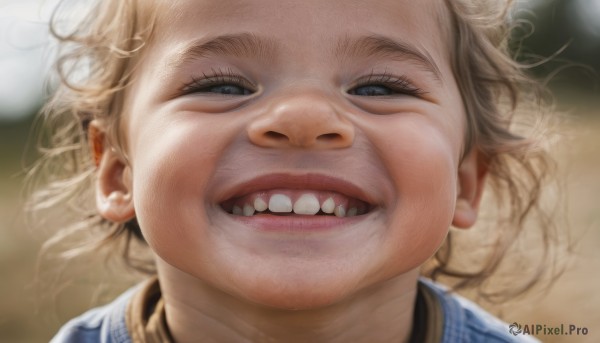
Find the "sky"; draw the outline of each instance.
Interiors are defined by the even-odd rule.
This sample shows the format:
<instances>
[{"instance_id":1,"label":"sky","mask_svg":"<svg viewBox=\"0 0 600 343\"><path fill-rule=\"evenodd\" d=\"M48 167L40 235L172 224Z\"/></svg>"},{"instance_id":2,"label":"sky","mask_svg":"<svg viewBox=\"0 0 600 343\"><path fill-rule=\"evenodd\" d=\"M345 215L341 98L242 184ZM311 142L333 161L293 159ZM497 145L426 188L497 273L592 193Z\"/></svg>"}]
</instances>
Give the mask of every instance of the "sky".
<instances>
[{"instance_id":1,"label":"sky","mask_svg":"<svg viewBox=\"0 0 600 343\"><path fill-rule=\"evenodd\" d=\"M581 28L586 31L589 35L593 35L597 38L600 37L600 0L574 0L573 2L575 11L577 16L581 21Z\"/></svg>"},{"instance_id":2,"label":"sky","mask_svg":"<svg viewBox=\"0 0 600 343\"><path fill-rule=\"evenodd\" d=\"M48 22L52 11L58 0L0 0L0 123L8 121L18 120L32 114L39 108L47 94L45 82L54 59L52 47L54 45L48 34ZM600 37L600 0L571 0L572 8L583 31L596 38ZM543 6L548 0L520 0L528 6Z\"/></svg>"},{"instance_id":3,"label":"sky","mask_svg":"<svg viewBox=\"0 0 600 343\"><path fill-rule=\"evenodd\" d=\"M51 63L50 42L47 23L50 16L49 7L51 1L31 0L0 0L0 121L7 121L19 119L36 111L42 103L44 95L44 82Z\"/></svg>"}]
</instances>

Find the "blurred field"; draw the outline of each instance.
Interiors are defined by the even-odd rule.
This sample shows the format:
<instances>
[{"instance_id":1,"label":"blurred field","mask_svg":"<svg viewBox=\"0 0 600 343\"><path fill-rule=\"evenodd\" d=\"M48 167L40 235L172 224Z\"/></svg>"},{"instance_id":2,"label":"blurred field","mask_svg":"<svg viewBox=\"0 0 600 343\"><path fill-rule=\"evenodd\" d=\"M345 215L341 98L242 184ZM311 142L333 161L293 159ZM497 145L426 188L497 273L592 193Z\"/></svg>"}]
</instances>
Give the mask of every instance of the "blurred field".
<instances>
[{"instance_id":1,"label":"blurred field","mask_svg":"<svg viewBox=\"0 0 600 343\"><path fill-rule=\"evenodd\" d=\"M68 278L61 283L44 287L35 287L35 271L36 255L42 242L45 238L42 234L28 231L24 226L20 211L20 192L22 175L18 175L20 168L19 156L23 149L27 131L27 123L10 126L0 126L0 246L0 335L0 342L46 342L63 322L94 304L111 298L131 283L135 276L101 272L102 268L88 260L79 270L78 277L70 282ZM561 145L563 149L559 154L561 165L569 171L566 181L568 189L567 201L573 239L578 242L568 269L550 292L545 295L531 295L522 300L505 304L494 310L501 310L506 321L524 324L537 323L552 326L572 324L589 329L587 336L539 336L544 342L600 342L600 248L600 153L600 110L595 113L575 119L568 130L575 133L572 141Z\"/></svg>"},{"instance_id":2,"label":"blurred field","mask_svg":"<svg viewBox=\"0 0 600 343\"><path fill-rule=\"evenodd\" d=\"M589 330L588 336L538 336L543 342L600 342L600 248L600 155L600 110L596 110L592 115L574 121L567 130L573 134L572 141L559 144L561 150L557 153L561 167L566 174L566 186L567 192L565 202L568 207L568 219L571 231L570 235L575 245L566 270L550 292L540 297L532 296L521 301L503 307L505 313L504 319L508 322L547 324L549 326L569 325L586 326Z\"/></svg>"}]
</instances>

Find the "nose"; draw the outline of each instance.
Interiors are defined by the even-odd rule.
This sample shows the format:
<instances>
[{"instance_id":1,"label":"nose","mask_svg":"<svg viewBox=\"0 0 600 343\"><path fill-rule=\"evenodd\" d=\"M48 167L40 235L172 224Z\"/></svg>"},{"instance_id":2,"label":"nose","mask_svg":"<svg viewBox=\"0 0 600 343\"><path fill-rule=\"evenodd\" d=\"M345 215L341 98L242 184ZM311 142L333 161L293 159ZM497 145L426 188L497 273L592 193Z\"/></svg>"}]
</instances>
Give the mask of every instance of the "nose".
<instances>
[{"instance_id":1,"label":"nose","mask_svg":"<svg viewBox=\"0 0 600 343\"><path fill-rule=\"evenodd\" d=\"M292 147L318 149L338 149L351 146L354 140L354 126L348 119L343 117L328 99L324 96L316 94L299 95L284 97L274 102L272 106L268 106L263 113L256 118L247 128L248 135L251 142L259 146L273 148L288 148Z\"/></svg>"}]
</instances>

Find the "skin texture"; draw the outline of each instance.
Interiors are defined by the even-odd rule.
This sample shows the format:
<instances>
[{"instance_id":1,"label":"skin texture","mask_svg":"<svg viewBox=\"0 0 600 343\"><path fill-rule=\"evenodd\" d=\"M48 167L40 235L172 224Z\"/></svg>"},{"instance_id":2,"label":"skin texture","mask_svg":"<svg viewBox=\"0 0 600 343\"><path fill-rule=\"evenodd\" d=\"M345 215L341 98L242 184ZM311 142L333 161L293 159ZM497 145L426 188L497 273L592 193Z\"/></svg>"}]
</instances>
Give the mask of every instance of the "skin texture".
<instances>
[{"instance_id":1,"label":"skin texture","mask_svg":"<svg viewBox=\"0 0 600 343\"><path fill-rule=\"evenodd\" d=\"M208 341L371 341L405 341L410 333L419 267L439 249L451 225L464 229L474 224L486 171L476 149L462 157L465 113L450 65L445 36L448 29L439 22L446 13L441 1L306 1L276 0L248 1L228 0L218 1L181 0L161 2L155 36L146 49L126 95L122 124L127 147L128 161L109 147L102 147L98 169L97 200L99 212L108 219L121 223L136 216L149 247L155 252L170 330L177 342ZM272 173L296 176L315 174L337 177L357 186L373 204L373 211L331 229L306 232L256 230L227 214L219 205L240 183ZM253 36L269 42L251 54L222 50L184 56L191 46L205 43L220 35ZM200 80L216 71L239 75L233 80L220 80L222 84L237 87L241 76L248 84L247 95L223 95L221 87L187 94L191 80ZM373 53L374 49L349 49L345 43L367 35L401 42L427 61L410 54ZM386 92L390 78L408 78L413 93L402 90L381 97L356 93L370 86ZM90 129L92 148L96 152L104 130L102 122L94 121Z\"/></svg>"}]
</instances>

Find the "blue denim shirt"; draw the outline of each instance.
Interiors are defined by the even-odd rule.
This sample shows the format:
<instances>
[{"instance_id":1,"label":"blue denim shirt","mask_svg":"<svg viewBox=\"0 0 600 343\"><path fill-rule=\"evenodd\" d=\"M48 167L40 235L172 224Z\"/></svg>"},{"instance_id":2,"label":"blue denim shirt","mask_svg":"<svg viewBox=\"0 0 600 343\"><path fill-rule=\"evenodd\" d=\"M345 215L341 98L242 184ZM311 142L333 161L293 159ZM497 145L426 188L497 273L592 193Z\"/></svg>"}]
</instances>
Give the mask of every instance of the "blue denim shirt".
<instances>
[{"instance_id":1,"label":"blue denim shirt","mask_svg":"<svg viewBox=\"0 0 600 343\"><path fill-rule=\"evenodd\" d=\"M473 343L540 342L532 336L513 336L510 332L507 324L492 316L475 304L455 294L447 293L445 288L429 280L421 278L419 281L431 290L437 297L443 311L444 325L441 343ZM132 343L125 321L125 314L128 302L140 286L136 286L124 293L111 303L91 310L78 317L73 319L63 326L50 343Z\"/></svg>"}]
</instances>

